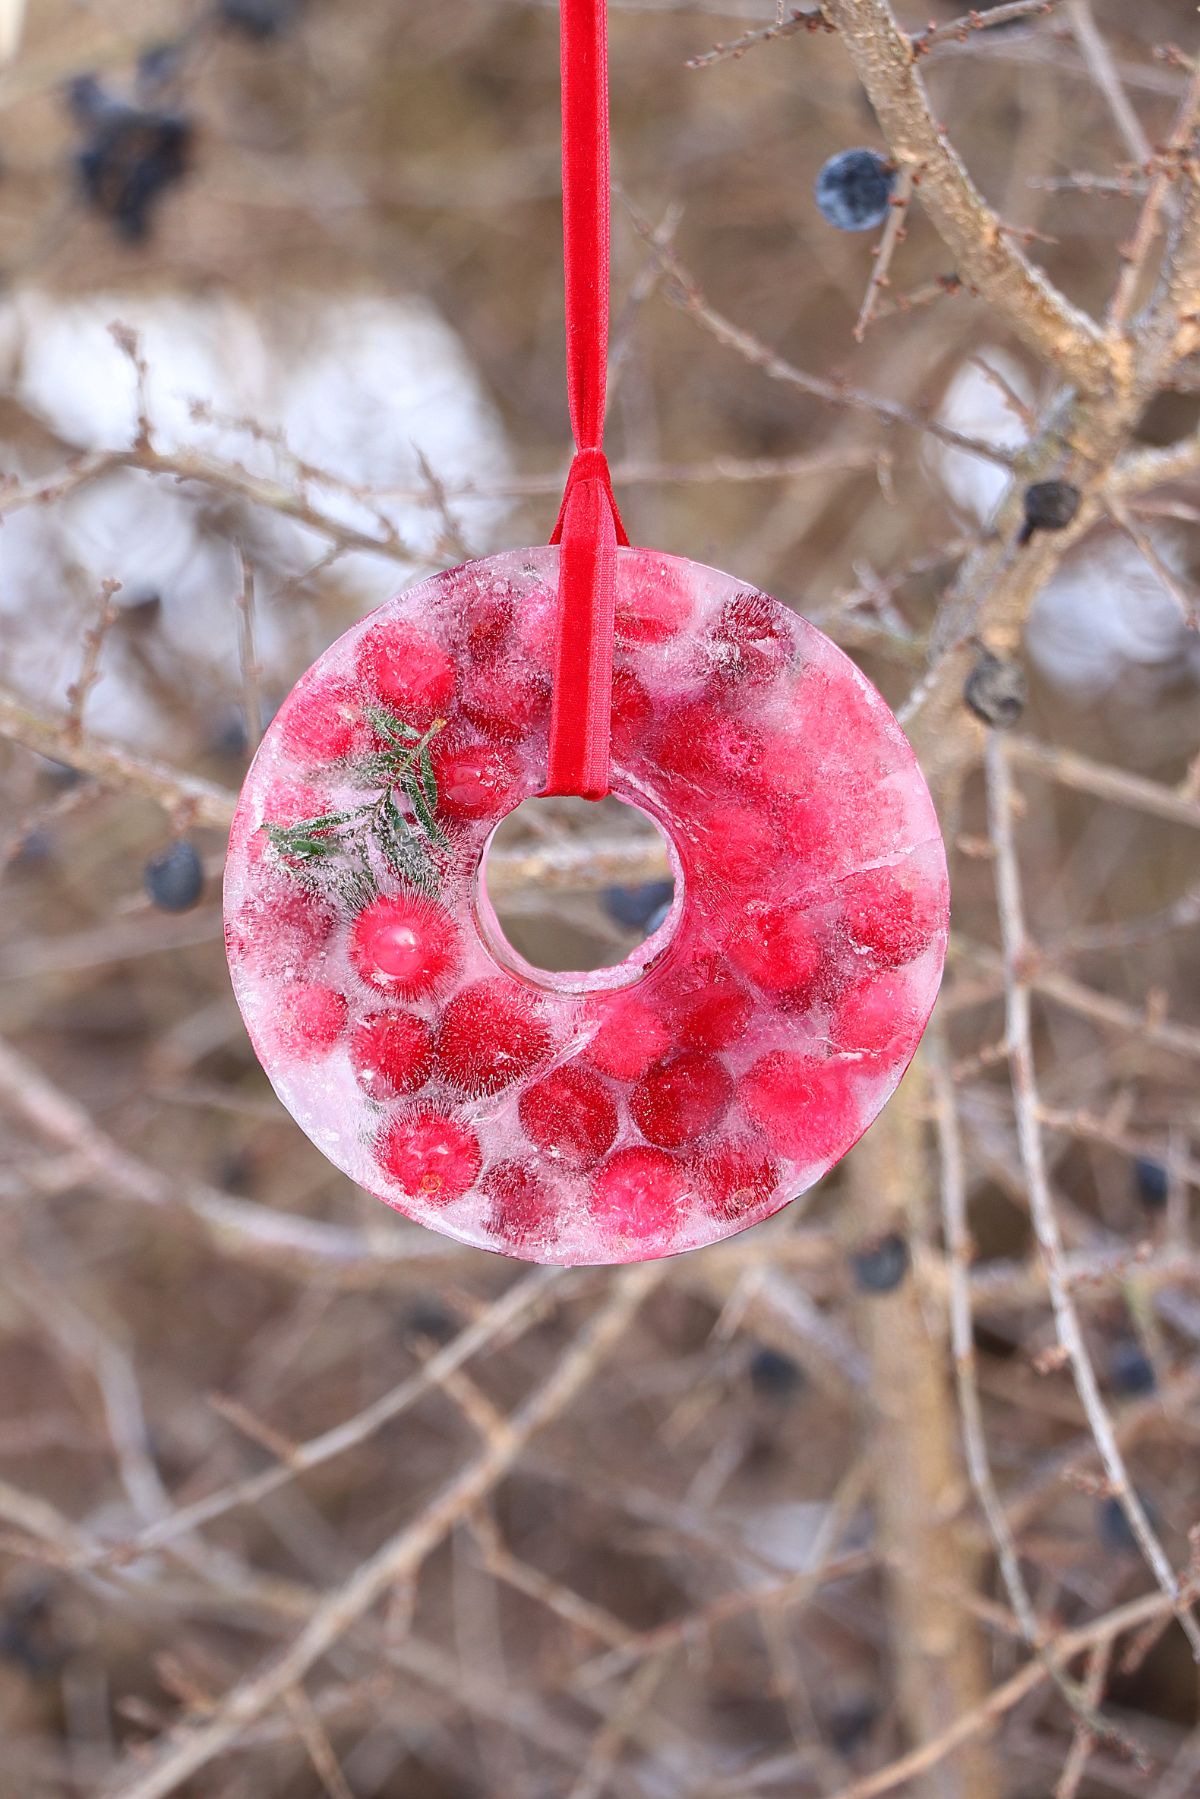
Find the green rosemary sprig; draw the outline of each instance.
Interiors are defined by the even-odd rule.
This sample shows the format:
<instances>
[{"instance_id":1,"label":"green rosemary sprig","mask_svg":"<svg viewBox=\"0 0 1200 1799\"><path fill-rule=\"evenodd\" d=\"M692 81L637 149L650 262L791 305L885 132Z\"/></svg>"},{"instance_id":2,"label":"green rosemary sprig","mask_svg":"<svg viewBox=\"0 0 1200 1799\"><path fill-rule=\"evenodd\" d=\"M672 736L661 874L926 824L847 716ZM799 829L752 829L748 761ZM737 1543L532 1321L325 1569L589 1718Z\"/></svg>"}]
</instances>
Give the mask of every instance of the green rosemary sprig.
<instances>
[{"instance_id":1,"label":"green rosemary sprig","mask_svg":"<svg viewBox=\"0 0 1200 1799\"><path fill-rule=\"evenodd\" d=\"M283 824L265 821L262 828L282 864L297 878L317 886L332 886L348 904L358 908L377 896L382 869L431 895L436 893L438 874L435 852L447 848L447 840L436 819L438 795L430 747L446 721L437 719L424 733L379 706L371 706L367 713L384 746L354 761L348 770L356 783L376 794L361 806Z\"/></svg>"}]
</instances>

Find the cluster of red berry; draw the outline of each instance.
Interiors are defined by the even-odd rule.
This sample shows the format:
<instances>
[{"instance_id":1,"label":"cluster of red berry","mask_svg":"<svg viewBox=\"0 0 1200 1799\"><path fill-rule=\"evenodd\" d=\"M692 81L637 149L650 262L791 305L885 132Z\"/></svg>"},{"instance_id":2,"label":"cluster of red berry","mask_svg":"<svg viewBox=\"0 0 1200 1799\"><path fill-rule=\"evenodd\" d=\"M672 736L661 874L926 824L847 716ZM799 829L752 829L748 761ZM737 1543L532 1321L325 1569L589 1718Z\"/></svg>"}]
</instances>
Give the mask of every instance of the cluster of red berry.
<instances>
[{"instance_id":1,"label":"cluster of red berry","mask_svg":"<svg viewBox=\"0 0 1200 1799\"><path fill-rule=\"evenodd\" d=\"M683 896L625 981L589 990L517 967L479 922L478 865L495 822L536 788L544 766L555 601L543 550L440 576L347 636L300 685L274 722L248 785L231 846L230 963L256 1046L285 1099L329 1154L388 1201L470 1237L545 1259L619 1260L709 1239L771 1211L846 1150L869 1121L912 1054L937 986L946 913L944 867L927 796L898 727L848 661L774 601L675 560L633 551L621 554L614 695L614 791L659 816L677 852ZM366 851L367 883L339 892L340 857L323 840L380 771L380 710L428 739L438 841L428 890L396 877ZM263 823L312 833L308 857L263 834Z\"/></svg>"}]
</instances>

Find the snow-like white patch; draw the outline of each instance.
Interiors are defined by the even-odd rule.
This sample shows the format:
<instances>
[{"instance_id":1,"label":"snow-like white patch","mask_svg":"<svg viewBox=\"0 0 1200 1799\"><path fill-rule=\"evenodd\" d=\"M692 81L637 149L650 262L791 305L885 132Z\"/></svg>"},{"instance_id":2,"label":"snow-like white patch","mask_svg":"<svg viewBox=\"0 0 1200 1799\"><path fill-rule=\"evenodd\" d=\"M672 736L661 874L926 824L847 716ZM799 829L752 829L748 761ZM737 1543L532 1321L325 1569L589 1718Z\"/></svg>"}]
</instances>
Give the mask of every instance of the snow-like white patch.
<instances>
[{"instance_id":1,"label":"snow-like white patch","mask_svg":"<svg viewBox=\"0 0 1200 1799\"><path fill-rule=\"evenodd\" d=\"M1027 440L1027 430L1006 389L1026 404L1032 399L1026 372L1010 357L996 347L986 347L955 373L936 414L941 424L994 448L1007 451L1020 450ZM931 438L925 438L925 463L957 509L982 524L992 516L1007 487L1008 475L1003 466ZM990 378L982 364L995 372L996 379Z\"/></svg>"},{"instance_id":2,"label":"snow-like white patch","mask_svg":"<svg viewBox=\"0 0 1200 1799\"><path fill-rule=\"evenodd\" d=\"M1025 631L1029 655L1045 678L1081 701L1097 701L1131 674L1138 676L1128 698L1151 699L1162 687L1184 676L1200 677L1200 637L1187 627L1179 601L1134 543L1116 530L1093 533L1064 563L1036 601ZM1160 528L1154 532L1155 552L1186 592L1189 582L1182 538Z\"/></svg>"},{"instance_id":3,"label":"snow-like white patch","mask_svg":"<svg viewBox=\"0 0 1200 1799\"><path fill-rule=\"evenodd\" d=\"M350 550L314 579L339 595L332 622L338 629L444 558L445 521L437 508L411 498L431 473L447 488L503 478L510 466L501 424L457 335L425 302L361 296L289 296L252 305L229 297L109 293L70 299L24 288L0 301L0 389L37 420L53 441L30 450L25 439L0 448L0 471L22 483L46 478L67 455L128 449L137 434L136 371L110 330L116 322L135 330L146 366L145 401L155 446L168 455L196 453L303 492L310 505L356 531L382 537L393 531L408 553L402 558ZM82 632L95 616L100 585L108 577L121 582L118 607L157 597L160 620L135 656L115 633L104 652L102 677L89 701L88 721L98 732L165 749L173 739L171 682L188 670L189 697L234 706L239 694L236 599L242 585L237 545L244 547L256 567L258 651L268 697L278 698L298 672L295 591L331 547L323 534L217 487L122 468L44 505L13 512L0 523L0 673L51 706L60 703L79 670ZM499 502L469 498L449 506L458 532L471 549L487 548L506 508ZM298 462L327 475L298 477Z\"/></svg>"},{"instance_id":4,"label":"snow-like white patch","mask_svg":"<svg viewBox=\"0 0 1200 1799\"><path fill-rule=\"evenodd\" d=\"M1118 531L1104 528L1093 532L1069 554L1037 599L1026 627L1026 644L1031 661L1046 680L1081 703L1094 703L1115 690L1135 704L1154 699L1165 686L1183 676L1200 678L1200 638L1187 628L1180 603L1134 543ZM1026 429L1004 388L1027 404L1033 399L1027 375L1009 355L989 346L955 373L937 414L940 422L997 448L1019 450L1027 440ZM1005 469L930 438L924 449L926 467L958 511L982 525L991 519L1006 489ZM1186 593L1191 583L1182 536L1168 527L1147 526L1155 551ZM991 380L979 364L993 368L1000 380Z\"/></svg>"}]
</instances>

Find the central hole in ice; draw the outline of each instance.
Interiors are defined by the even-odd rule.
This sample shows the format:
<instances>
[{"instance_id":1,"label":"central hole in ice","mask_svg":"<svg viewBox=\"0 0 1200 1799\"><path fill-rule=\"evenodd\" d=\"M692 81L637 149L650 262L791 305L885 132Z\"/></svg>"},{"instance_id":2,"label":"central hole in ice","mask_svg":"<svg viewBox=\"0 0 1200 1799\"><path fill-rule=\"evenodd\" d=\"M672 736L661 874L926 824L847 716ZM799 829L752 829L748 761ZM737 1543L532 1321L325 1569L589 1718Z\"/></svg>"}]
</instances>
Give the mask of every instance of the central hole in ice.
<instances>
[{"instance_id":1,"label":"central hole in ice","mask_svg":"<svg viewBox=\"0 0 1200 1799\"><path fill-rule=\"evenodd\" d=\"M636 806L610 796L597 803L569 797L530 797L502 821L491 839L480 881L492 909L506 947L534 972L560 975L618 968L631 961L630 980L640 974L639 948L660 935L663 946L674 927L675 880L669 839L654 820Z\"/></svg>"}]
</instances>

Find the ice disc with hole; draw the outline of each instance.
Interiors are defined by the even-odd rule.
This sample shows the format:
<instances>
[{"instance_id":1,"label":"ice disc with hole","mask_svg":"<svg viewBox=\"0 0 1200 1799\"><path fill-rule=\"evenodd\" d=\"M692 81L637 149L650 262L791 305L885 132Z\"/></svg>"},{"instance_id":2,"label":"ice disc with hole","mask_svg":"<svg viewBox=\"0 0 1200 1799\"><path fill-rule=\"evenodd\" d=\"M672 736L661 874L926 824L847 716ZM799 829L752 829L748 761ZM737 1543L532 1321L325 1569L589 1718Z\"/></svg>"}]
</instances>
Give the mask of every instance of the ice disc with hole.
<instances>
[{"instance_id":1,"label":"ice disc with hole","mask_svg":"<svg viewBox=\"0 0 1200 1799\"><path fill-rule=\"evenodd\" d=\"M333 1164L399 1212L466 1242L545 1263L623 1263L704 1245L765 1218L820 1177L862 1134L895 1088L917 1045L941 979L948 915L945 855L929 795L902 730L874 688L827 638L774 600L718 571L653 551L618 551L612 792L656 821L669 842L676 894L666 919L625 964L584 974L546 973L508 945L487 896L485 859L497 823L545 783L558 552L548 547L506 553L435 576L391 601L342 636L302 678L265 733L234 816L225 888L226 934L234 988L256 1051L284 1105Z\"/></svg>"}]
</instances>

